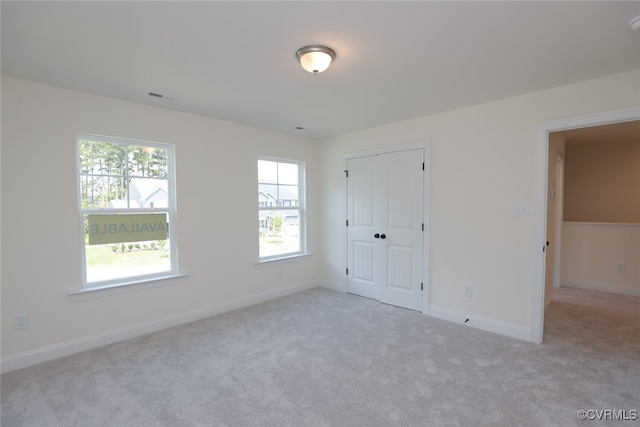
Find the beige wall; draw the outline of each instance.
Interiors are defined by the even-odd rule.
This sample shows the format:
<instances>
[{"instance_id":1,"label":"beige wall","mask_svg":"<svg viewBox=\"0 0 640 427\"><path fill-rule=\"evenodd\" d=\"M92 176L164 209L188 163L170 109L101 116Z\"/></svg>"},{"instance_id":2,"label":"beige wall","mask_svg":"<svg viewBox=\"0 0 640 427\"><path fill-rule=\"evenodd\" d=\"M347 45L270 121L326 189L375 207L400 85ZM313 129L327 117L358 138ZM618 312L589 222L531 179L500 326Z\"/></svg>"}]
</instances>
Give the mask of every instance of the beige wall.
<instances>
[{"instance_id":1,"label":"beige wall","mask_svg":"<svg viewBox=\"0 0 640 427\"><path fill-rule=\"evenodd\" d=\"M640 224L587 223L567 222L563 224L562 249L561 284L565 286L636 296L640 296Z\"/></svg>"},{"instance_id":2,"label":"beige wall","mask_svg":"<svg viewBox=\"0 0 640 427\"><path fill-rule=\"evenodd\" d=\"M565 177L565 196L564 221L581 222L628 223L640 223L640 140L633 141L601 143L578 145L567 145L566 150Z\"/></svg>"}]
</instances>

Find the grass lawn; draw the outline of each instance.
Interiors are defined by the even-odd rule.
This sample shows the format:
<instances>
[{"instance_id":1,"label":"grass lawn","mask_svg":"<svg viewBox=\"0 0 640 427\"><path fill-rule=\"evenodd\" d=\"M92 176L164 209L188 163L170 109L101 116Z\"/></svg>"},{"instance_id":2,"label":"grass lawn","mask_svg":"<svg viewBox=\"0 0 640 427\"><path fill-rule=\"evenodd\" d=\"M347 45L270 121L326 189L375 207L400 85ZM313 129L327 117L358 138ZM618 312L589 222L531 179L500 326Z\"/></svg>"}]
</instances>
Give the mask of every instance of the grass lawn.
<instances>
[{"instance_id":1,"label":"grass lawn","mask_svg":"<svg viewBox=\"0 0 640 427\"><path fill-rule=\"evenodd\" d=\"M90 245L86 246L86 259L88 282L107 280L115 278L132 276L170 270L170 258L168 249L134 249L130 251L127 249L124 253L119 249L114 252L110 243L104 245Z\"/></svg>"},{"instance_id":2,"label":"grass lawn","mask_svg":"<svg viewBox=\"0 0 640 427\"><path fill-rule=\"evenodd\" d=\"M111 245L88 245L86 249L87 266L116 268L134 266L144 264L164 264L168 262L168 251L159 249L155 250L135 250L123 253L119 249L115 252L112 250Z\"/></svg>"},{"instance_id":3,"label":"grass lawn","mask_svg":"<svg viewBox=\"0 0 640 427\"><path fill-rule=\"evenodd\" d=\"M300 250L299 236L260 236L259 242L260 244L260 255L265 256L276 255L284 253L296 252Z\"/></svg>"}]
</instances>

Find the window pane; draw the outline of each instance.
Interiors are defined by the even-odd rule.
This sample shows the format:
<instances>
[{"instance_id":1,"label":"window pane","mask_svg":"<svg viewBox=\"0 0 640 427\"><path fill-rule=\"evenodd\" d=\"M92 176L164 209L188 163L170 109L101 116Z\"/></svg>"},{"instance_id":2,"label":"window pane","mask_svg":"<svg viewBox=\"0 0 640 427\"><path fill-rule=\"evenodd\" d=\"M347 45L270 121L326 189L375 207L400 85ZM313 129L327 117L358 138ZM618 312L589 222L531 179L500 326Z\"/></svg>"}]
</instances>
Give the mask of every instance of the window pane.
<instances>
[{"instance_id":1,"label":"window pane","mask_svg":"<svg viewBox=\"0 0 640 427\"><path fill-rule=\"evenodd\" d=\"M269 184L259 184L258 201L258 205L261 207L268 207L277 206L277 202L278 186Z\"/></svg>"},{"instance_id":2,"label":"window pane","mask_svg":"<svg viewBox=\"0 0 640 427\"><path fill-rule=\"evenodd\" d=\"M290 163L278 163L278 184L285 184L298 185L298 165Z\"/></svg>"},{"instance_id":3,"label":"window pane","mask_svg":"<svg viewBox=\"0 0 640 427\"><path fill-rule=\"evenodd\" d=\"M159 276L168 272L175 273L177 266L173 250L169 244L169 218L174 216L174 202L169 192L169 181L172 177L169 159L174 153L169 146L154 143L152 147L141 142L121 140L89 135L83 135L78 138L80 201L85 227L85 260L86 284L125 279ZM135 212L125 213L129 209L135 209Z\"/></svg>"},{"instance_id":4,"label":"window pane","mask_svg":"<svg viewBox=\"0 0 640 427\"><path fill-rule=\"evenodd\" d=\"M130 207L135 208L164 208L168 207L169 194L168 191L168 179L138 178L132 178L129 183L129 193Z\"/></svg>"},{"instance_id":5,"label":"window pane","mask_svg":"<svg viewBox=\"0 0 640 427\"><path fill-rule=\"evenodd\" d=\"M137 213L135 214L91 214L85 215L85 246L87 281L89 283L171 271L168 230L169 226L166 213Z\"/></svg>"},{"instance_id":6,"label":"window pane","mask_svg":"<svg viewBox=\"0 0 640 427\"><path fill-rule=\"evenodd\" d=\"M298 254L303 252L304 232L300 227L304 208L301 203L301 199L304 189L300 187L302 183L301 179L302 163L293 161L258 160L258 197L259 217L258 221L259 233L259 254L262 259L290 254Z\"/></svg>"},{"instance_id":7,"label":"window pane","mask_svg":"<svg viewBox=\"0 0 640 427\"><path fill-rule=\"evenodd\" d=\"M167 177L168 169L167 150L154 147L132 146L128 146L128 155L129 175L136 177Z\"/></svg>"},{"instance_id":8,"label":"window pane","mask_svg":"<svg viewBox=\"0 0 640 427\"><path fill-rule=\"evenodd\" d=\"M278 185L278 201L281 202L278 206L298 206L299 194L299 190L298 186L284 185Z\"/></svg>"},{"instance_id":9,"label":"window pane","mask_svg":"<svg viewBox=\"0 0 640 427\"><path fill-rule=\"evenodd\" d=\"M132 242L124 242L85 246L87 283L91 283L117 279L124 279L138 276L170 271L171 267L169 247L169 239L165 240Z\"/></svg>"},{"instance_id":10,"label":"window pane","mask_svg":"<svg viewBox=\"0 0 640 427\"><path fill-rule=\"evenodd\" d=\"M277 162L262 160L258 160L258 178L259 182L264 183L276 183L278 179L278 175Z\"/></svg>"},{"instance_id":11,"label":"window pane","mask_svg":"<svg viewBox=\"0 0 640 427\"><path fill-rule=\"evenodd\" d=\"M266 257L301 251L300 238L300 212L297 210L285 210L259 211L259 231L260 257Z\"/></svg>"},{"instance_id":12,"label":"window pane","mask_svg":"<svg viewBox=\"0 0 640 427\"><path fill-rule=\"evenodd\" d=\"M90 175L88 176L81 176L81 204L83 209L97 209L120 208L127 208L126 197L126 186L124 177L115 177ZM123 200L123 202L114 202L118 200Z\"/></svg>"},{"instance_id":13,"label":"window pane","mask_svg":"<svg viewBox=\"0 0 640 427\"><path fill-rule=\"evenodd\" d=\"M106 175L126 175L126 146L121 144L114 144L83 139L79 143L80 173L83 174Z\"/></svg>"}]
</instances>

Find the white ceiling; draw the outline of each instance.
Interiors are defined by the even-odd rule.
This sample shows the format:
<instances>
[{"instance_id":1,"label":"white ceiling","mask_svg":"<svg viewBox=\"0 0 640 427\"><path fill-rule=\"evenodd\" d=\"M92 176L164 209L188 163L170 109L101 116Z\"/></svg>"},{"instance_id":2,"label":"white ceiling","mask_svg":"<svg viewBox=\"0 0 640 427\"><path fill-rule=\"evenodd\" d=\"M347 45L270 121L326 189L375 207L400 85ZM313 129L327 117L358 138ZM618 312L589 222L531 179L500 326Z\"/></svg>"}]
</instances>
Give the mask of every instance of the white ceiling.
<instances>
[{"instance_id":1,"label":"white ceiling","mask_svg":"<svg viewBox=\"0 0 640 427\"><path fill-rule=\"evenodd\" d=\"M640 12L640 1L560 2L407 2L271 1L195 2L19 2L1 1L2 74L11 76L71 88L316 138L325 137L640 68L640 33L634 33L626 23ZM324 44L336 50L337 58L328 71L317 76L304 72L295 59L296 49L308 44ZM148 92L164 93L164 99L149 97Z\"/></svg>"}]
</instances>

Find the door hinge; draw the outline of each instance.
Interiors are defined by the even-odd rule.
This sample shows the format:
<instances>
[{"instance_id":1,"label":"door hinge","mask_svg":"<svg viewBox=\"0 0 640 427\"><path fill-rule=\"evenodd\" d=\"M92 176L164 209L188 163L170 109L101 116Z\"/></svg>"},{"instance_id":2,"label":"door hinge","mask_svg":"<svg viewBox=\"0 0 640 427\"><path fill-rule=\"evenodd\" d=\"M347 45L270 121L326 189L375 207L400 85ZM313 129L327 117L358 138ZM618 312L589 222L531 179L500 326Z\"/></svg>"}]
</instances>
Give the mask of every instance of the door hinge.
<instances>
[{"instance_id":1,"label":"door hinge","mask_svg":"<svg viewBox=\"0 0 640 427\"><path fill-rule=\"evenodd\" d=\"M344 170L346 177L347 179L349 175L348 173L348 170Z\"/></svg>"},{"instance_id":2,"label":"door hinge","mask_svg":"<svg viewBox=\"0 0 640 427\"><path fill-rule=\"evenodd\" d=\"M349 269L347 267L346 269L346 275L350 274L349 273Z\"/></svg>"},{"instance_id":3,"label":"door hinge","mask_svg":"<svg viewBox=\"0 0 640 427\"><path fill-rule=\"evenodd\" d=\"M425 164L423 161L422 165L422 169L424 172L425 168Z\"/></svg>"},{"instance_id":4,"label":"door hinge","mask_svg":"<svg viewBox=\"0 0 640 427\"><path fill-rule=\"evenodd\" d=\"M421 291L423 291L423 283L421 283Z\"/></svg>"},{"instance_id":5,"label":"door hinge","mask_svg":"<svg viewBox=\"0 0 640 427\"><path fill-rule=\"evenodd\" d=\"M349 226L349 222L347 218L346 223L347 228Z\"/></svg>"},{"instance_id":6,"label":"door hinge","mask_svg":"<svg viewBox=\"0 0 640 427\"><path fill-rule=\"evenodd\" d=\"M422 231L424 231L424 223L422 223Z\"/></svg>"}]
</instances>

